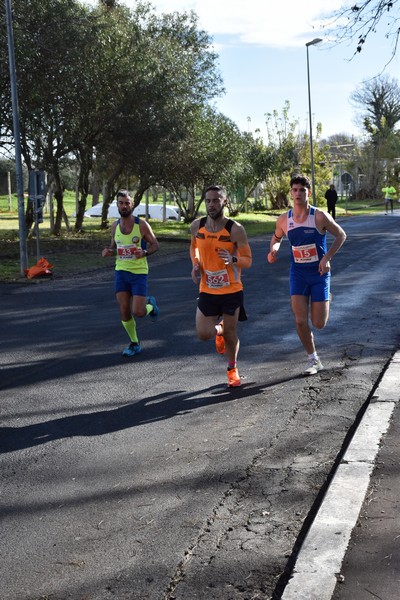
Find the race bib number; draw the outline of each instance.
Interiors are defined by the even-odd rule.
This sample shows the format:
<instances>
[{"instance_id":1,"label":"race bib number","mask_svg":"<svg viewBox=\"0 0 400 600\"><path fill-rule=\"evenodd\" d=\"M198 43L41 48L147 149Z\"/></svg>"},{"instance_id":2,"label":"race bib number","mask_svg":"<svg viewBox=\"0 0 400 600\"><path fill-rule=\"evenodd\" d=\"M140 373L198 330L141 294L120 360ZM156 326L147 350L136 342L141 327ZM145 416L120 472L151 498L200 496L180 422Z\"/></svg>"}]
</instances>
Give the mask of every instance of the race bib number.
<instances>
[{"instance_id":1,"label":"race bib number","mask_svg":"<svg viewBox=\"0 0 400 600\"><path fill-rule=\"evenodd\" d=\"M226 269L225 269L214 272L205 270L206 279L206 283L207 287L213 289L226 287L230 285L228 273Z\"/></svg>"},{"instance_id":2,"label":"race bib number","mask_svg":"<svg viewBox=\"0 0 400 600\"><path fill-rule=\"evenodd\" d=\"M310 263L319 261L317 249L315 244L309 244L307 245L293 247L292 250L295 263Z\"/></svg>"},{"instance_id":3,"label":"race bib number","mask_svg":"<svg viewBox=\"0 0 400 600\"><path fill-rule=\"evenodd\" d=\"M135 260L136 258L135 254L136 246L134 245L131 245L127 246L118 246L117 250L118 258L124 260Z\"/></svg>"}]
</instances>

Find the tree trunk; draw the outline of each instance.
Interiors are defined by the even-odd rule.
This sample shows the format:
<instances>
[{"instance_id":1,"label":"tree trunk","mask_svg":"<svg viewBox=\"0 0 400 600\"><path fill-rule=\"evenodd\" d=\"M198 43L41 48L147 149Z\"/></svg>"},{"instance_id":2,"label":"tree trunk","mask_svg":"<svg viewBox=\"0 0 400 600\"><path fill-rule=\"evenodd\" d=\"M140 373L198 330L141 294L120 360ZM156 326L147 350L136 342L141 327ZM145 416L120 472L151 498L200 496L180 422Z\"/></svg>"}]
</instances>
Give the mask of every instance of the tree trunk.
<instances>
[{"instance_id":1,"label":"tree trunk","mask_svg":"<svg viewBox=\"0 0 400 600\"><path fill-rule=\"evenodd\" d=\"M137 189L134 195L134 208L136 208L140 203L145 192L149 187L149 181L146 179L139 178L138 185Z\"/></svg>"},{"instance_id":2,"label":"tree trunk","mask_svg":"<svg viewBox=\"0 0 400 600\"><path fill-rule=\"evenodd\" d=\"M98 175L96 172L93 174L92 191L92 206L94 206L99 203L100 191L100 187Z\"/></svg>"},{"instance_id":3,"label":"tree trunk","mask_svg":"<svg viewBox=\"0 0 400 600\"><path fill-rule=\"evenodd\" d=\"M78 181L78 191L79 195L78 206L74 228L75 232L82 231L84 214L85 210L86 210L87 198L89 194L89 179L93 161L92 160L92 148L84 148L79 151L79 159L80 167Z\"/></svg>"},{"instance_id":4,"label":"tree trunk","mask_svg":"<svg viewBox=\"0 0 400 600\"><path fill-rule=\"evenodd\" d=\"M56 203L56 214L53 228L51 231L51 235L59 236L61 232L62 221L63 215L63 192L60 175L58 167L58 164L53 164L52 180L53 184L54 196Z\"/></svg>"}]
</instances>

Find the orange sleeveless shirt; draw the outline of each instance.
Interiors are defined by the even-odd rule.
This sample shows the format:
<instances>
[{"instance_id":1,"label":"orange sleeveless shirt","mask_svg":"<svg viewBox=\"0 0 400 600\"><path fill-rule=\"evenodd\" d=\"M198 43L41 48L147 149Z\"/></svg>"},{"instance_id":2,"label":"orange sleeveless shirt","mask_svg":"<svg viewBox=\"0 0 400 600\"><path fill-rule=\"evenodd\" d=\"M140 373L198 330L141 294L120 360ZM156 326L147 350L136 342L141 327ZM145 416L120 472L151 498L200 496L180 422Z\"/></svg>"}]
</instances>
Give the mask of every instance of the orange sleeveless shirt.
<instances>
[{"instance_id":1,"label":"orange sleeveless shirt","mask_svg":"<svg viewBox=\"0 0 400 600\"><path fill-rule=\"evenodd\" d=\"M200 284L200 292L204 292L212 294L226 294L235 293L243 289L243 285L241 281L241 268L234 264L225 264L224 260L218 256L218 249L226 249L231 255L239 257L238 251L235 244L231 240L230 230L234 222L229 218L223 229L215 233L209 231L205 228L206 216L200 220L199 228L196 237L196 246L199 252L201 277Z\"/></svg>"}]
</instances>

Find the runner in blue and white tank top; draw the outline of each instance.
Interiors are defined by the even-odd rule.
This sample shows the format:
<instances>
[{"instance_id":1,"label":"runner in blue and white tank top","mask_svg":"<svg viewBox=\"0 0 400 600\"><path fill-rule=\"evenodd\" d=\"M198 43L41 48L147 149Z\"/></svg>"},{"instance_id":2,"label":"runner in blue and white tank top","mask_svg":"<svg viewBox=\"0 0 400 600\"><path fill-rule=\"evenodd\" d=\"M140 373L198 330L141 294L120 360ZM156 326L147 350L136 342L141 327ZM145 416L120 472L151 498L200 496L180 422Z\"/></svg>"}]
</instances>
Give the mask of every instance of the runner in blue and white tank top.
<instances>
[{"instance_id":1,"label":"runner in blue and white tank top","mask_svg":"<svg viewBox=\"0 0 400 600\"><path fill-rule=\"evenodd\" d=\"M287 233L292 249L297 248L296 252L292 254L292 263L297 264L314 266L326 253L327 248L326 243L326 232L320 232L316 226L315 220L316 208L310 205L308 217L304 223L297 223L293 217L293 208L287 214Z\"/></svg>"},{"instance_id":2,"label":"runner in blue and white tank top","mask_svg":"<svg viewBox=\"0 0 400 600\"><path fill-rule=\"evenodd\" d=\"M290 291L291 296L296 295L300 295L310 297L312 302L324 302L329 300L330 286L330 271L321 274L319 271L319 265L320 261L326 254L327 250L326 237L326 232L319 231L315 222L316 208L309 205L309 211L306 220L301 223L296 222L293 217L293 209L289 210L287 217L286 231L291 248Z\"/></svg>"},{"instance_id":3,"label":"runner in blue and white tank top","mask_svg":"<svg viewBox=\"0 0 400 600\"><path fill-rule=\"evenodd\" d=\"M346 235L342 228L334 221L331 215L308 204L311 193L311 182L307 176L295 175L290 182L290 192L293 202L293 208L280 216L277 220L275 231L270 243L270 251L268 255L268 263L277 262L277 256L283 236L287 235L291 248L290 287L291 303L298 335L308 355L308 362L304 373L308 375L315 374L323 368L315 349L314 336L309 323L309 316L313 326L318 329L324 328L328 320L330 300L330 261L345 241ZM333 234L334 240L328 251L326 241L326 232Z\"/></svg>"}]
</instances>

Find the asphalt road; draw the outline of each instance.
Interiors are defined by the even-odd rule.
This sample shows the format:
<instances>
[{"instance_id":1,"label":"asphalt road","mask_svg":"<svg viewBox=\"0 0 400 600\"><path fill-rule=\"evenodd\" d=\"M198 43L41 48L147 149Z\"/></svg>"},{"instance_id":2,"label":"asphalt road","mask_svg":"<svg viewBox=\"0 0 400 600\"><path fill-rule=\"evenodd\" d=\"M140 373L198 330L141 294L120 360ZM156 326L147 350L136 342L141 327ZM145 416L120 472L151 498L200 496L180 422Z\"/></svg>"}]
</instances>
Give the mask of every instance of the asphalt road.
<instances>
[{"instance_id":1,"label":"asphalt road","mask_svg":"<svg viewBox=\"0 0 400 600\"><path fill-rule=\"evenodd\" d=\"M128 361L120 356L127 339L121 326L112 288L112 268L103 268L79 278L56 278L34 284L2 284L0 290L1 348L0 363L0 535L0 600L240 600L280 598L287 582L297 551L360 413L399 342L399 264L400 218L382 215L371 217L351 217L340 221L349 238L333 262L331 319L323 332L316 332L316 344L326 369L316 376L304 378L305 355L295 333L288 297L288 243L284 242L278 264L266 265L269 236L251 240L254 257L253 269L243 274L248 321L240 325L239 371L245 378L241 388L230 390L226 388L225 359L215 353L213 342L199 342L193 334L197 292L191 280L188 248L176 255L151 257L150 293L156 296L162 313L156 325L146 318L138 324L143 353Z\"/></svg>"}]
</instances>

